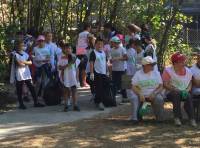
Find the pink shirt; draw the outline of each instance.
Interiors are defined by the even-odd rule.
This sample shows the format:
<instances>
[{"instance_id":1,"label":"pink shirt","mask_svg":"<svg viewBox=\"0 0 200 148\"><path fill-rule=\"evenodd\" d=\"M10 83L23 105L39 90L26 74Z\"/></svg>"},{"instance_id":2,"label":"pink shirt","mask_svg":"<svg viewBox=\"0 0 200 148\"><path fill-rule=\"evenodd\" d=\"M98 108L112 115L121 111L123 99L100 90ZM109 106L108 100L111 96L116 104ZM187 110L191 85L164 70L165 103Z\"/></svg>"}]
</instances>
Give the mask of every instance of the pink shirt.
<instances>
[{"instance_id":1,"label":"pink shirt","mask_svg":"<svg viewBox=\"0 0 200 148\"><path fill-rule=\"evenodd\" d=\"M76 54L79 55L86 55L86 49L88 46L88 36L89 32L88 31L84 31L80 33L78 39L78 41L76 49Z\"/></svg>"}]
</instances>

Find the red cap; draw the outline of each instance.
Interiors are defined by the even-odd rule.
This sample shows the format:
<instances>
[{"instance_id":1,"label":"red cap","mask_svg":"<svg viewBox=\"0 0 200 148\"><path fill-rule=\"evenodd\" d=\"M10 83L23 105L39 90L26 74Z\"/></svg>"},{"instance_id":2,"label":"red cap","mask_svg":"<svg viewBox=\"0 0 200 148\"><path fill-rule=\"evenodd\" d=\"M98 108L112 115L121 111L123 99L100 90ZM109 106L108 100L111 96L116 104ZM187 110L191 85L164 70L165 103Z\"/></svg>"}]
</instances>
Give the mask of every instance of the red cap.
<instances>
[{"instance_id":1,"label":"red cap","mask_svg":"<svg viewBox=\"0 0 200 148\"><path fill-rule=\"evenodd\" d=\"M180 53L181 52L178 52L174 53L171 57L171 59L172 63L183 62L187 61L186 60L186 56L185 55Z\"/></svg>"}]
</instances>

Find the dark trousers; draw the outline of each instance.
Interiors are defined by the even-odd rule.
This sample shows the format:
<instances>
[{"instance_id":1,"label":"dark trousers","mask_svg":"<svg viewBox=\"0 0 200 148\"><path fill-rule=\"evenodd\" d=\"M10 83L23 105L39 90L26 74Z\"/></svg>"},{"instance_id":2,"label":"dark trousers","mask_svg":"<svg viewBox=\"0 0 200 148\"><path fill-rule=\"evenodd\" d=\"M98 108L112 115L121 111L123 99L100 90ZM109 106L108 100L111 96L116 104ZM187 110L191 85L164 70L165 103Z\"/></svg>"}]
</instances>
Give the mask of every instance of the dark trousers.
<instances>
[{"instance_id":1,"label":"dark trousers","mask_svg":"<svg viewBox=\"0 0 200 148\"><path fill-rule=\"evenodd\" d=\"M22 94L22 90L24 83L26 84L30 91L33 98L34 104L38 103L37 102L37 98L36 93L34 87L32 83L32 80L28 79L30 80L18 81L16 81L16 87L18 99L20 105L25 105L23 103Z\"/></svg>"},{"instance_id":2,"label":"dark trousers","mask_svg":"<svg viewBox=\"0 0 200 148\"><path fill-rule=\"evenodd\" d=\"M77 55L77 57L78 57L80 61L79 68L79 81L81 86L84 86L84 82L83 77L84 74L83 73L86 69L87 64L88 60L87 56L85 55Z\"/></svg>"},{"instance_id":3,"label":"dark trousers","mask_svg":"<svg viewBox=\"0 0 200 148\"><path fill-rule=\"evenodd\" d=\"M89 74L88 72L86 81L90 86L90 88L92 95L95 95L95 90L94 81L91 81L90 78L90 72Z\"/></svg>"},{"instance_id":4,"label":"dark trousers","mask_svg":"<svg viewBox=\"0 0 200 148\"><path fill-rule=\"evenodd\" d=\"M102 103L104 98L103 99L104 94L103 96L104 91L103 84L105 82L103 82L105 75L101 74L99 74L95 72L94 75L94 79L95 93L95 101L94 99L96 105L97 104Z\"/></svg>"},{"instance_id":5,"label":"dark trousers","mask_svg":"<svg viewBox=\"0 0 200 148\"><path fill-rule=\"evenodd\" d=\"M178 92L172 91L174 92L170 92L167 96L167 97L173 104L173 109L174 117L176 118L180 118L180 119L182 118L181 109L181 96L180 92ZM184 108L187 114L190 119L194 119L194 111L192 99L191 95L189 94L187 98L184 103Z\"/></svg>"},{"instance_id":6,"label":"dark trousers","mask_svg":"<svg viewBox=\"0 0 200 148\"><path fill-rule=\"evenodd\" d=\"M121 90L121 93L123 98L127 98L126 90L125 89L121 89L121 88L122 75L126 72L122 71L112 71L112 78L114 89L113 95L116 96L119 89L120 90Z\"/></svg>"}]
</instances>

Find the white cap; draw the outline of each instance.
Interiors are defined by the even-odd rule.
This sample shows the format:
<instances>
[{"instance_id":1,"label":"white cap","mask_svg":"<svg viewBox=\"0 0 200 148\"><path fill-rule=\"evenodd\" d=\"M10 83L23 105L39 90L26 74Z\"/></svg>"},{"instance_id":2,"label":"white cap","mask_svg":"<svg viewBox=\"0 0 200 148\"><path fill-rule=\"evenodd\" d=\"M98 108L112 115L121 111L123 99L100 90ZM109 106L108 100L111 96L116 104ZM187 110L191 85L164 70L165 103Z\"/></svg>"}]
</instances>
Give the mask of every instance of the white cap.
<instances>
[{"instance_id":1,"label":"white cap","mask_svg":"<svg viewBox=\"0 0 200 148\"><path fill-rule=\"evenodd\" d=\"M142 65L146 65L151 64L155 65L156 63L156 61L151 58L153 57L149 56L147 56L143 58L142 61Z\"/></svg>"}]
</instances>

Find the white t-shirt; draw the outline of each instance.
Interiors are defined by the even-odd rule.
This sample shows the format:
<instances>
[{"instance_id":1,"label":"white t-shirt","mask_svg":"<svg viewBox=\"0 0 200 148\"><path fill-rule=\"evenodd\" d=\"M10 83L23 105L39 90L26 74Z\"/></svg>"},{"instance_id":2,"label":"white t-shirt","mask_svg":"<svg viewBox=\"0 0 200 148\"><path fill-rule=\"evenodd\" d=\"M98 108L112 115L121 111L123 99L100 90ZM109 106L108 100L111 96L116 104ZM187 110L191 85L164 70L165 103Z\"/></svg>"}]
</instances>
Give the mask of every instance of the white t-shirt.
<instances>
[{"instance_id":1,"label":"white t-shirt","mask_svg":"<svg viewBox=\"0 0 200 148\"><path fill-rule=\"evenodd\" d=\"M30 71L28 65L24 65L26 66L16 66L16 77L17 81L20 81L32 79ZM23 53L18 54L20 53L15 53L16 62L17 61L27 61L29 59L29 55L25 52L21 52Z\"/></svg>"},{"instance_id":2,"label":"white t-shirt","mask_svg":"<svg viewBox=\"0 0 200 148\"><path fill-rule=\"evenodd\" d=\"M200 70L195 63L190 69L192 71L193 75L193 76L196 80L200 80Z\"/></svg>"},{"instance_id":3,"label":"white t-shirt","mask_svg":"<svg viewBox=\"0 0 200 148\"><path fill-rule=\"evenodd\" d=\"M195 63L190 69L193 75L193 76L195 79L196 80L200 81L200 70ZM193 87L192 91L194 92L198 91L200 95L200 88Z\"/></svg>"},{"instance_id":4,"label":"white t-shirt","mask_svg":"<svg viewBox=\"0 0 200 148\"><path fill-rule=\"evenodd\" d=\"M166 70L170 76L171 80L170 81L171 85L180 90L186 90L188 87L192 79L193 74L192 73L190 69L186 67L185 66L186 72L186 74L182 76L181 75L177 75L173 67L174 66L170 66L166 68Z\"/></svg>"},{"instance_id":5,"label":"white t-shirt","mask_svg":"<svg viewBox=\"0 0 200 148\"><path fill-rule=\"evenodd\" d=\"M133 76L135 74L136 70L136 53L135 49L131 48L130 47L127 51L128 60L127 61L127 75L132 75Z\"/></svg>"},{"instance_id":6,"label":"white t-shirt","mask_svg":"<svg viewBox=\"0 0 200 148\"><path fill-rule=\"evenodd\" d=\"M77 61L73 64L72 64L66 68L64 70L64 74L60 69L59 72L59 76L61 81L65 87L70 87L75 86L77 85L76 72L76 65ZM58 61L58 66L66 66L64 65L68 64L68 59L66 58L65 57L63 53L59 58Z\"/></svg>"},{"instance_id":7,"label":"white t-shirt","mask_svg":"<svg viewBox=\"0 0 200 148\"><path fill-rule=\"evenodd\" d=\"M38 60L44 60L48 58L50 58L51 61L51 52L49 48L46 48L46 46L42 48L40 48L36 46L35 48L34 46L33 53L35 55L34 59L34 63L36 67L39 67L43 65L44 64L46 63L43 62L38 62Z\"/></svg>"},{"instance_id":8,"label":"white t-shirt","mask_svg":"<svg viewBox=\"0 0 200 148\"><path fill-rule=\"evenodd\" d=\"M77 52L76 50L77 55L85 55L86 53L86 49L88 46L88 38L89 32L88 31L84 31L80 33L79 32L77 47L76 46L77 50L76 48Z\"/></svg>"},{"instance_id":9,"label":"white t-shirt","mask_svg":"<svg viewBox=\"0 0 200 148\"><path fill-rule=\"evenodd\" d=\"M145 97L148 97L159 85L163 83L162 80L160 73L157 71L152 71L148 73L144 73L143 69L142 69L138 71L137 71L133 77L132 80L132 85L137 86L141 89L142 93Z\"/></svg>"},{"instance_id":10,"label":"white t-shirt","mask_svg":"<svg viewBox=\"0 0 200 148\"><path fill-rule=\"evenodd\" d=\"M111 53L110 51L111 58L115 58L122 57L127 54L126 51L126 49L120 46L120 47L116 49L112 48ZM112 64L112 71L125 71L126 66L125 65L126 61L120 61L122 60L118 61L113 61Z\"/></svg>"},{"instance_id":11,"label":"white t-shirt","mask_svg":"<svg viewBox=\"0 0 200 148\"><path fill-rule=\"evenodd\" d=\"M94 68L97 73L102 74L106 74L106 55L104 51L102 49L101 52L94 50L94 54L95 52L96 59L94 63Z\"/></svg>"}]
</instances>

